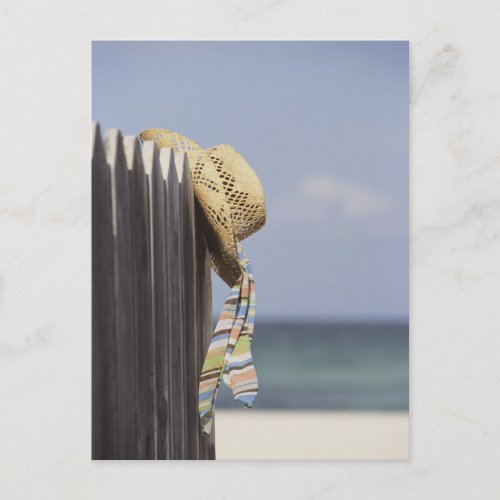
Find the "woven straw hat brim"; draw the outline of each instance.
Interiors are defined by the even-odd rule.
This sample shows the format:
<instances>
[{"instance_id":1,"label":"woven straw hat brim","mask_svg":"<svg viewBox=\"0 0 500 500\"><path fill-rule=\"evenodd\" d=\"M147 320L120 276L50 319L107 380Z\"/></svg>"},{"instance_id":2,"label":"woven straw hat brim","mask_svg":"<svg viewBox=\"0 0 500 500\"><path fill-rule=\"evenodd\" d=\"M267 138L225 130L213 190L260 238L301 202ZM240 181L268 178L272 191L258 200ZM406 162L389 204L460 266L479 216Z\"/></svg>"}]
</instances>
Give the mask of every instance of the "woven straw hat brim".
<instances>
[{"instance_id":1,"label":"woven straw hat brim","mask_svg":"<svg viewBox=\"0 0 500 500\"><path fill-rule=\"evenodd\" d=\"M149 129L140 133L141 140L153 140L159 149L169 147L175 151L186 152L189 159L194 194L209 224L206 236L212 259L212 267L229 286L233 286L241 274L237 253L236 240L241 241L264 225L266 216L264 194L260 181L253 170L238 152L228 145L221 145L205 150L193 141L172 131L159 129Z\"/></svg>"}]
</instances>

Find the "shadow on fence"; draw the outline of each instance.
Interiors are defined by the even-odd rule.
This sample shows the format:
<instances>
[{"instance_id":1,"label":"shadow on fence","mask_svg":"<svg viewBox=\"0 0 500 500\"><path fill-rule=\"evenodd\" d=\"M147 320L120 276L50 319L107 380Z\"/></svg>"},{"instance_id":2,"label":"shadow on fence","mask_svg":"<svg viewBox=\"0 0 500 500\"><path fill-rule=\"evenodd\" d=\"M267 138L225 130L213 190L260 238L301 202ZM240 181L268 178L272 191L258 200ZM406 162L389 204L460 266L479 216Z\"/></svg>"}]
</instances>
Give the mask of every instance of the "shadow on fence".
<instances>
[{"instance_id":1,"label":"shadow on fence","mask_svg":"<svg viewBox=\"0 0 500 500\"><path fill-rule=\"evenodd\" d=\"M204 216L194 200L187 157L167 149L158 152L153 142L144 143L142 150L136 136L123 137L117 129L108 130L103 145L98 124L94 124L92 162L92 459L215 459L214 436L206 437L200 435L197 409L198 379L211 332L211 285L209 257L204 238Z\"/></svg>"}]
</instances>

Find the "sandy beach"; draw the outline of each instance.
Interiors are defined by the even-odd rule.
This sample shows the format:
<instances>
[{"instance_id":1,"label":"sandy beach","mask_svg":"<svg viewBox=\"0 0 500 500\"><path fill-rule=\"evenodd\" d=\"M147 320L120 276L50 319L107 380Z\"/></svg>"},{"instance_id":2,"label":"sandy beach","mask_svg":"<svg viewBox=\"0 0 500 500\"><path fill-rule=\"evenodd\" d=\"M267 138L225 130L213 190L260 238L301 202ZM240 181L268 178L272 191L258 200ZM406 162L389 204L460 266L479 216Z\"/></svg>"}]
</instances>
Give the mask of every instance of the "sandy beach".
<instances>
[{"instance_id":1,"label":"sandy beach","mask_svg":"<svg viewBox=\"0 0 500 500\"><path fill-rule=\"evenodd\" d=\"M322 411L226 410L218 409L216 413L216 455L218 460L273 460L407 460L409 455L409 420L407 412L360 412ZM234 439L235 429L238 429L238 439Z\"/></svg>"}]
</instances>

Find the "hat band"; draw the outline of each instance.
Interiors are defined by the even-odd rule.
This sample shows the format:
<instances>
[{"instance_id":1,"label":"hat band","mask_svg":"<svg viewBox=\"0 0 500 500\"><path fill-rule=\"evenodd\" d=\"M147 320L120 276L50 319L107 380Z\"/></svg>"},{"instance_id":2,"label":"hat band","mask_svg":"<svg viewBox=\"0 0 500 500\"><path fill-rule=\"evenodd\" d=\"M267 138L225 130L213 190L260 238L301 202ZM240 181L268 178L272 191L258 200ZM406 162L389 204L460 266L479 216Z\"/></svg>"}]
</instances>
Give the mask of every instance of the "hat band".
<instances>
[{"instance_id":1,"label":"hat band","mask_svg":"<svg viewBox=\"0 0 500 500\"><path fill-rule=\"evenodd\" d=\"M258 391L258 382L250 348L254 330L255 308L255 286L252 268L241 244L237 242L238 257L242 273L237 283L233 286L221 312L206 355L200 378L199 391L199 412L202 431L205 435L209 435L212 427L217 395L221 380L231 389L235 400L242 401L246 407L252 407Z\"/></svg>"}]
</instances>

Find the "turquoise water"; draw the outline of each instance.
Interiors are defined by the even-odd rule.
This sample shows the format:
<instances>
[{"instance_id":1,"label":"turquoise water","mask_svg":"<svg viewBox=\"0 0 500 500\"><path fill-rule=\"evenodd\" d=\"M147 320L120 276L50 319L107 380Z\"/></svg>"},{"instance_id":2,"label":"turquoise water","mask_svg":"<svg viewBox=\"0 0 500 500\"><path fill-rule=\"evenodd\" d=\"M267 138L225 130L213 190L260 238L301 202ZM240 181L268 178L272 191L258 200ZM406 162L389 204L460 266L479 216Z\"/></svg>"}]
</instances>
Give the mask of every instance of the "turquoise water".
<instances>
[{"instance_id":1,"label":"turquoise water","mask_svg":"<svg viewBox=\"0 0 500 500\"><path fill-rule=\"evenodd\" d=\"M257 322L252 350L259 381L259 393L254 409L325 409L360 410L407 410L409 377L408 362L408 323L326 323L320 324L302 323L265 323ZM217 403L219 408L234 408L240 405L232 400L231 394L222 383Z\"/></svg>"}]
</instances>

